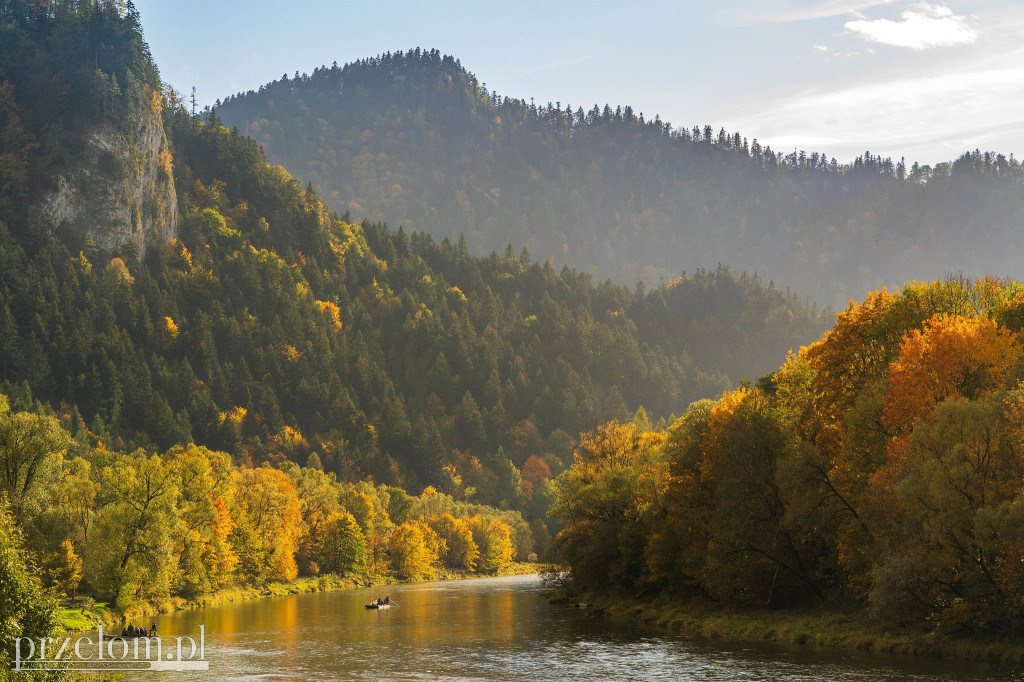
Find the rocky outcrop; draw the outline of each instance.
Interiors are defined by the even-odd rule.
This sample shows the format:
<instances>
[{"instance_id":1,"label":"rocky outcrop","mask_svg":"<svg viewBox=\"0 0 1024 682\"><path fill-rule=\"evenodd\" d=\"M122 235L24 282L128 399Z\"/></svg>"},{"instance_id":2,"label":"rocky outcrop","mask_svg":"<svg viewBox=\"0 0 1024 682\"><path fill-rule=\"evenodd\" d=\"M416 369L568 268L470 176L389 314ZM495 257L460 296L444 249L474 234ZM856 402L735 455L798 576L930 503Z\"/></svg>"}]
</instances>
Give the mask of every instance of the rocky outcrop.
<instances>
[{"instance_id":1,"label":"rocky outcrop","mask_svg":"<svg viewBox=\"0 0 1024 682\"><path fill-rule=\"evenodd\" d=\"M72 170L57 177L54 189L45 195L34 211L35 220L44 231L57 235L89 236L100 249L113 252L130 244L141 259L148 245L168 240L177 234L177 201L173 178L171 155L162 122L159 97L150 97L150 103L129 120L116 124L108 122L90 133L81 159Z\"/></svg>"}]
</instances>

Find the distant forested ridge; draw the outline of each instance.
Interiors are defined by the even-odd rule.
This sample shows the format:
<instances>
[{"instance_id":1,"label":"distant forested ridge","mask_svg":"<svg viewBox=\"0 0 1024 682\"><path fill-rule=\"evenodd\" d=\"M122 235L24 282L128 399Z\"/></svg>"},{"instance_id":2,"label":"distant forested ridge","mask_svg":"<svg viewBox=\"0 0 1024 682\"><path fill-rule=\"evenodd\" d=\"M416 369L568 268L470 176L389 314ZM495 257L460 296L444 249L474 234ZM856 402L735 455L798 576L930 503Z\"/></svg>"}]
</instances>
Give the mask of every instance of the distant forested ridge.
<instances>
[{"instance_id":1,"label":"distant forested ridge","mask_svg":"<svg viewBox=\"0 0 1024 682\"><path fill-rule=\"evenodd\" d=\"M501 249L507 242L526 247L538 261L552 260L622 282L651 281L723 262L797 289L824 304L842 307L874 288L959 273L1020 275L1024 244L1018 233L1024 214L1021 165L1012 157L975 151L933 167L866 154L845 165L819 151L773 150L743 136L708 126L678 129L627 107L573 107L561 102L539 106L490 91L452 57L417 49L283 77L259 89L227 98L217 109L225 122L260 141L273 161L282 163L316 190L334 209L454 239L464 232L471 251Z\"/></svg>"},{"instance_id":2,"label":"distant forested ridge","mask_svg":"<svg viewBox=\"0 0 1024 682\"><path fill-rule=\"evenodd\" d=\"M53 67L48 75L62 92L84 88L92 113L78 118L40 109L34 97L50 97L45 89L27 87L8 91L18 110L39 112L33 127L49 131L46 115L61 122L61 139L86 138L138 105L157 112L168 140L160 162L177 194L177 237L154 244L141 257L135 248L105 249L87 234L40 231L16 208L48 188L44 147L4 146L0 154L21 153L27 168L40 168L40 183L7 184L0 202L10 222L0 226L0 379L20 406L37 399L66 415L71 432L86 428L110 447L161 449L192 442L229 453L237 463L305 462L315 453L325 469L350 482L368 477L418 490L429 484L460 498L526 508L545 479L564 465L574 435L611 417L630 417L643 405L655 421L699 397L717 394L744 376L754 377L828 323L814 308L760 280L722 267L654 287L629 289L534 260L523 250L473 257L466 244L337 215L279 166L270 165L256 142L223 127L214 113L194 117L172 90L163 89L139 34L138 16L118 3L63 2L42 10L32 3L10 3L2 8L10 33L0 72L20 75L39 45L52 54L40 69L104 49L107 34L136 36L128 61L82 85L79 70ZM106 102L89 100L104 83ZM156 95L140 103L135 95L148 89Z\"/></svg>"}]
</instances>

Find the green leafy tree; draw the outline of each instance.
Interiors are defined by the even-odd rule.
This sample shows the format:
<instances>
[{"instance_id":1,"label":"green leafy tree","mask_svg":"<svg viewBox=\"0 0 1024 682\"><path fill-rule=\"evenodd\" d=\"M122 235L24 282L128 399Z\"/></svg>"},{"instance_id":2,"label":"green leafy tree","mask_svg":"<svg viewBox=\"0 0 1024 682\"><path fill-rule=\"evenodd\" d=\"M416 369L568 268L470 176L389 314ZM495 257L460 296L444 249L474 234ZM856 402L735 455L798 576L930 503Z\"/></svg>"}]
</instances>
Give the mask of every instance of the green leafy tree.
<instances>
[{"instance_id":1,"label":"green leafy tree","mask_svg":"<svg viewBox=\"0 0 1024 682\"><path fill-rule=\"evenodd\" d=\"M475 515L466 520L474 541L479 549L479 557L477 561L477 570L490 573L499 571L511 563L515 551L512 541L512 533L508 523L498 519L488 519L480 515Z\"/></svg>"},{"instance_id":2,"label":"green leafy tree","mask_svg":"<svg viewBox=\"0 0 1024 682\"><path fill-rule=\"evenodd\" d=\"M43 493L48 486L53 484L58 474L61 460L71 443L71 438L54 418L25 412L10 413L7 400L4 396L0 408L0 492L6 494L16 515L24 515L36 502L37 496Z\"/></svg>"},{"instance_id":3,"label":"green leafy tree","mask_svg":"<svg viewBox=\"0 0 1024 682\"><path fill-rule=\"evenodd\" d=\"M103 468L97 516L88 549L84 556L84 572L90 583L104 594L114 597L119 608L125 610L143 603L166 598L170 593L174 562L172 538L178 521L175 506L178 490L172 471L159 457L139 452L129 455L117 455L112 465Z\"/></svg>"},{"instance_id":4,"label":"green leafy tree","mask_svg":"<svg viewBox=\"0 0 1024 682\"><path fill-rule=\"evenodd\" d=\"M57 551L45 557L42 562L41 567L46 585L53 588L60 594L69 595L73 606L74 604L78 587L81 581L83 563L81 557L75 552L74 545L69 539L65 539L60 545Z\"/></svg>"},{"instance_id":5,"label":"green leafy tree","mask_svg":"<svg viewBox=\"0 0 1024 682\"><path fill-rule=\"evenodd\" d=\"M37 642L39 638L57 636L60 631L56 602L42 587L32 564L27 558L22 535L6 502L0 501L0 633L3 643L0 653L0 665L6 671L11 669L13 665L15 639L19 637L31 638Z\"/></svg>"},{"instance_id":6,"label":"green leafy tree","mask_svg":"<svg viewBox=\"0 0 1024 682\"><path fill-rule=\"evenodd\" d=\"M349 512L339 512L325 520L315 542L309 552L319 571L343 575L351 573L362 574L366 569L366 547L364 535L354 517Z\"/></svg>"}]
</instances>

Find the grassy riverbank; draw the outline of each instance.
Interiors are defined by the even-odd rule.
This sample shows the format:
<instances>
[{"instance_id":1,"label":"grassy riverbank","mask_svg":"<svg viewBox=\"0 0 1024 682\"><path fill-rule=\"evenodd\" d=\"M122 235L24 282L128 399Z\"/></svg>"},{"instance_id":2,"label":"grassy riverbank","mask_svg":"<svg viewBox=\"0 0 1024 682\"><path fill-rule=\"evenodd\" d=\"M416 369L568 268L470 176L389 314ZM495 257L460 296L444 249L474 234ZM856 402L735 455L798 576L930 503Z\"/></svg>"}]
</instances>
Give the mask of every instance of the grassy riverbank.
<instances>
[{"instance_id":1,"label":"grassy riverbank","mask_svg":"<svg viewBox=\"0 0 1024 682\"><path fill-rule=\"evenodd\" d=\"M426 582L440 580L458 580L531 574L540 572L541 568L539 564L515 561L494 574L481 574L447 569L439 570L435 576L426 581L402 581L390 576L377 576L363 577L327 575L300 578L286 582L272 582L260 587L248 586L233 586L190 600L179 598L171 598L156 604L146 604L120 612L109 603L84 601L81 606L61 608L60 617L64 628L69 631L81 631L95 629L101 625L105 627L119 626L126 621L139 622L152 615L196 608L211 607L272 597L413 582Z\"/></svg>"},{"instance_id":2,"label":"grassy riverbank","mask_svg":"<svg viewBox=\"0 0 1024 682\"><path fill-rule=\"evenodd\" d=\"M70 606L62 607L59 611L59 617L62 627L67 631L72 632L96 629L100 625L108 626L120 622L120 614L113 610L107 602L88 603L84 600L77 606Z\"/></svg>"},{"instance_id":3,"label":"grassy riverbank","mask_svg":"<svg viewBox=\"0 0 1024 682\"><path fill-rule=\"evenodd\" d=\"M883 628L863 610L840 611L766 610L737 610L667 601L645 602L617 599L598 598L589 600L588 605L617 618L627 618L696 636L734 641L768 641L819 648L842 648L896 654L934 657L942 659L1017 664L1024 663L1024 640L1006 634L925 632L911 628ZM584 599L567 599L578 602Z\"/></svg>"},{"instance_id":4,"label":"grassy riverbank","mask_svg":"<svg viewBox=\"0 0 1024 682\"><path fill-rule=\"evenodd\" d=\"M538 574L542 572L543 568L541 564L530 562L513 562L493 573L484 574L446 569L439 570L435 576L426 582L442 580L460 580L486 578L503 577L522 575Z\"/></svg>"}]
</instances>

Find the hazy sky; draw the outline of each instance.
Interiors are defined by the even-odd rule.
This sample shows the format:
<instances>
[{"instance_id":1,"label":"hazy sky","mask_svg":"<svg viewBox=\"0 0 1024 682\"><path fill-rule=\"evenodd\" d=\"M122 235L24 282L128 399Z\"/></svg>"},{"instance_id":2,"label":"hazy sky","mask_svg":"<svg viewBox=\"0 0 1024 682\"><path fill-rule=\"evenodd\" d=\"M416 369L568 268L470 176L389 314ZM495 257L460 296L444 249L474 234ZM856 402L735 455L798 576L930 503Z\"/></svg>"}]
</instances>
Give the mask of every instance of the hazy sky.
<instances>
[{"instance_id":1,"label":"hazy sky","mask_svg":"<svg viewBox=\"0 0 1024 682\"><path fill-rule=\"evenodd\" d=\"M259 0L135 0L149 43L166 82L185 94L195 85L202 105L298 71L418 46L451 54L498 94L579 106L630 104L650 118L655 114L677 126L723 126L787 153L796 147L849 161L864 150L931 164L977 148L1024 156L1024 1L990 0L936 2L899 0L681 1L652 0L642 3L517 0L503 3L393 1L387 3Z\"/></svg>"}]
</instances>

